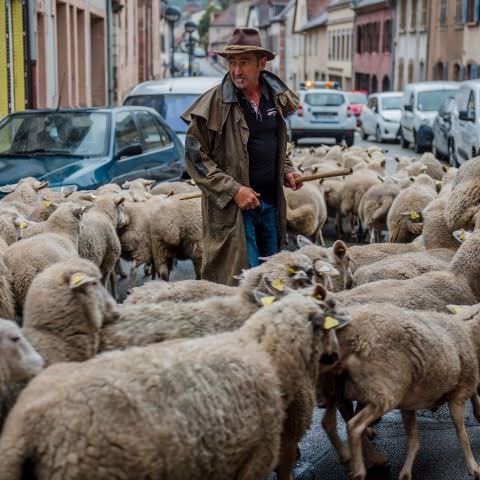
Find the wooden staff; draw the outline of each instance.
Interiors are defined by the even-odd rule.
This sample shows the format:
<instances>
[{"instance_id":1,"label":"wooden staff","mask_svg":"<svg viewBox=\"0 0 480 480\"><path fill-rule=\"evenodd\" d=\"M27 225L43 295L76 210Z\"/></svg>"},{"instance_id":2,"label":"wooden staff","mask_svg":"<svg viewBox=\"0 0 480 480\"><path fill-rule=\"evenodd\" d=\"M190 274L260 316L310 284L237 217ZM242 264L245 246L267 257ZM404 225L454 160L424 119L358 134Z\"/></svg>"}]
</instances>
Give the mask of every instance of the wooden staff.
<instances>
[{"instance_id":1,"label":"wooden staff","mask_svg":"<svg viewBox=\"0 0 480 480\"><path fill-rule=\"evenodd\" d=\"M340 169L326 172L320 172L315 174L304 176L297 177L295 180L295 184L300 184L306 182L313 181L326 178L349 175L353 173L353 169L349 168ZM180 200L187 200L194 199L203 197L201 193L194 193L196 194L191 194L181 197L180 196Z\"/></svg>"}]
</instances>

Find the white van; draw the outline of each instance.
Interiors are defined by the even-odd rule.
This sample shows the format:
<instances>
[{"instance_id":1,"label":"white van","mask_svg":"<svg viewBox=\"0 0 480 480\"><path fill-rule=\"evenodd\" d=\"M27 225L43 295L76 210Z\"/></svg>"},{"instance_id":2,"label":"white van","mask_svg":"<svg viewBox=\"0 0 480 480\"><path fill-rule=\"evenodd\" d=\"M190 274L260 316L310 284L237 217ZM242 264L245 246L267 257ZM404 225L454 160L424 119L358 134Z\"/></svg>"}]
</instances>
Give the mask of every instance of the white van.
<instances>
[{"instance_id":1,"label":"white van","mask_svg":"<svg viewBox=\"0 0 480 480\"><path fill-rule=\"evenodd\" d=\"M469 159L480 154L480 80L469 80L461 83L455 98L457 108L455 113L452 116L451 139L449 147L449 158L450 162L453 166L457 166Z\"/></svg>"},{"instance_id":2,"label":"white van","mask_svg":"<svg viewBox=\"0 0 480 480\"><path fill-rule=\"evenodd\" d=\"M184 77L172 78L161 80L144 82L134 87L123 102L124 105L147 106L153 108L165 119L167 123L176 133L184 145L187 125L180 116L184 111L188 109L199 96L220 83L223 77L218 77Z\"/></svg>"},{"instance_id":3,"label":"white van","mask_svg":"<svg viewBox=\"0 0 480 480\"><path fill-rule=\"evenodd\" d=\"M407 84L403 91L402 113L400 123L400 131L401 147L408 148L409 144L413 144L416 153L420 153L426 150L430 150L432 146L433 134L432 126L439 109L445 99L451 96L454 96L459 87L459 82L433 81L429 82L424 82Z\"/></svg>"}]
</instances>

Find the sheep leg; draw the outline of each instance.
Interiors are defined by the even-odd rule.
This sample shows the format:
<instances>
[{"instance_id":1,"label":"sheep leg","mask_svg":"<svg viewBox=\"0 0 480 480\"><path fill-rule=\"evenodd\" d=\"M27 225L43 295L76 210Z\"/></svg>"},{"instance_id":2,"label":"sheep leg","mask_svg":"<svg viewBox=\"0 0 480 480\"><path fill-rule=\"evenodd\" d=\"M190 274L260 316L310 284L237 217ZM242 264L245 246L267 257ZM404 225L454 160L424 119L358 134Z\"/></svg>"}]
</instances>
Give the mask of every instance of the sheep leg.
<instances>
[{"instance_id":1,"label":"sheep leg","mask_svg":"<svg viewBox=\"0 0 480 480\"><path fill-rule=\"evenodd\" d=\"M117 288L115 272L113 271L111 271L109 275L110 281L111 293L114 299L117 300Z\"/></svg>"},{"instance_id":2,"label":"sheep leg","mask_svg":"<svg viewBox=\"0 0 480 480\"><path fill-rule=\"evenodd\" d=\"M122 278L126 278L127 276L126 272L124 270L120 259L116 261L115 268L115 272Z\"/></svg>"},{"instance_id":3,"label":"sheep leg","mask_svg":"<svg viewBox=\"0 0 480 480\"><path fill-rule=\"evenodd\" d=\"M416 425L416 411L406 411L402 410L401 413L404 426L407 436L408 445L407 446L407 454L406 459L399 476L399 480L411 480L412 476L412 466L420 445L418 431Z\"/></svg>"},{"instance_id":4,"label":"sheep leg","mask_svg":"<svg viewBox=\"0 0 480 480\"><path fill-rule=\"evenodd\" d=\"M325 247L326 245L323 235L322 228L323 227L319 227L317 234L317 243L320 243L320 245Z\"/></svg>"},{"instance_id":5,"label":"sheep leg","mask_svg":"<svg viewBox=\"0 0 480 480\"><path fill-rule=\"evenodd\" d=\"M477 392L471 397L471 401L473 409L473 413L476 419L480 422L480 398Z\"/></svg>"},{"instance_id":6,"label":"sheep leg","mask_svg":"<svg viewBox=\"0 0 480 480\"><path fill-rule=\"evenodd\" d=\"M350 445L352 480L365 480L366 476L366 468L363 457L362 446L364 437L364 433L368 425L384 414L384 411L380 408L371 404L367 404L364 408L351 419L347 423L348 436Z\"/></svg>"},{"instance_id":7,"label":"sheep leg","mask_svg":"<svg viewBox=\"0 0 480 480\"><path fill-rule=\"evenodd\" d=\"M374 228L371 228L370 231L370 236L369 243L375 243L375 233L376 233Z\"/></svg>"},{"instance_id":8,"label":"sheep leg","mask_svg":"<svg viewBox=\"0 0 480 480\"><path fill-rule=\"evenodd\" d=\"M334 403L329 403L326 408L326 410L322 420L322 425L336 451L340 459L343 464L347 464L350 459L350 452L348 446L343 443L340 438L338 434L336 418L336 408ZM353 414L353 409L351 412L352 414L347 418L351 418Z\"/></svg>"},{"instance_id":9,"label":"sheep leg","mask_svg":"<svg viewBox=\"0 0 480 480\"><path fill-rule=\"evenodd\" d=\"M469 474L476 479L480 479L480 468L473 456L468 436L466 430L464 421L465 407L465 402L459 399L454 399L448 402L449 408L455 427L458 438L464 452L467 463Z\"/></svg>"},{"instance_id":10,"label":"sheep leg","mask_svg":"<svg viewBox=\"0 0 480 480\"><path fill-rule=\"evenodd\" d=\"M132 260L130 271L130 289L133 289L136 285L136 280L137 266L137 262L136 260Z\"/></svg>"}]
</instances>

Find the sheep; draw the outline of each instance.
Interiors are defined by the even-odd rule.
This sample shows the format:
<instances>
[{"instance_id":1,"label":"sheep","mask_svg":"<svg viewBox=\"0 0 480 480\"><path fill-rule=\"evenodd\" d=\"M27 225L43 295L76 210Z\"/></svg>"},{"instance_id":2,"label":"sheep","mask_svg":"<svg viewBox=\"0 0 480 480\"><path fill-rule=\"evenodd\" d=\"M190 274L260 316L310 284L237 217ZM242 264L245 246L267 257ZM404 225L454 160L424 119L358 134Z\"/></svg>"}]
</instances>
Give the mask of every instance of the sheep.
<instances>
[{"instance_id":1,"label":"sheep","mask_svg":"<svg viewBox=\"0 0 480 480\"><path fill-rule=\"evenodd\" d=\"M39 197L39 191L47 187L49 182L42 182L32 177L25 177L12 187L11 192L1 199L1 205L8 204L17 204L32 205L36 203Z\"/></svg>"},{"instance_id":2,"label":"sheep","mask_svg":"<svg viewBox=\"0 0 480 480\"><path fill-rule=\"evenodd\" d=\"M184 182L163 182L158 184L150 190L151 195L166 195L181 194L200 193L198 188L192 180Z\"/></svg>"},{"instance_id":3,"label":"sheep","mask_svg":"<svg viewBox=\"0 0 480 480\"><path fill-rule=\"evenodd\" d=\"M450 167L444 175L442 179L441 184L440 196L446 195L450 193L453 189L454 184L458 169L454 167Z\"/></svg>"},{"instance_id":4,"label":"sheep","mask_svg":"<svg viewBox=\"0 0 480 480\"><path fill-rule=\"evenodd\" d=\"M445 211L449 203L450 195L443 195L429 203L421 213L421 220L423 223L422 236L424 245L426 250L438 248L447 248L455 251L458 247L458 243L453 236L453 231L448 228L445 218Z\"/></svg>"},{"instance_id":5,"label":"sheep","mask_svg":"<svg viewBox=\"0 0 480 480\"><path fill-rule=\"evenodd\" d=\"M448 167L441 162L430 152L426 152L421 156L419 160L426 168L425 173L427 174L435 180L441 181L444 175L447 171Z\"/></svg>"},{"instance_id":6,"label":"sheep","mask_svg":"<svg viewBox=\"0 0 480 480\"><path fill-rule=\"evenodd\" d=\"M312 239L314 241L325 245L322 232L323 227L327 219L327 209L323 193L316 185L306 184L299 190L294 191L289 189L285 189L285 194L287 206L287 225L289 230L297 234L301 234Z\"/></svg>"},{"instance_id":7,"label":"sheep","mask_svg":"<svg viewBox=\"0 0 480 480\"><path fill-rule=\"evenodd\" d=\"M39 480L86 478L104 479L117 477L134 478L192 479L263 478L275 467L280 480L290 479L296 456L296 443L309 426L314 403L315 384L321 360L326 350L323 345L336 331L325 330L325 313L314 300L292 294L280 302L260 311L234 332L105 354L83 363L54 365L38 376L27 386L7 419L0 442L0 480L20 480L23 465L28 464ZM60 437L63 450L60 458L57 447Z\"/></svg>"},{"instance_id":8,"label":"sheep","mask_svg":"<svg viewBox=\"0 0 480 480\"><path fill-rule=\"evenodd\" d=\"M391 303L406 308L424 310L445 311L446 305L451 304L460 304L471 305L480 301L480 286L477 281L480 273L480 264L476 260L480 255L480 231L468 235L445 270L424 273L414 278L403 280L381 280L358 286L347 292L340 292L335 295L337 299L347 305L370 302L381 303Z\"/></svg>"},{"instance_id":9,"label":"sheep","mask_svg":"<svg viewBox=\"0 0 480 480\"><path fill-rule=\"evenodd\" d=\"M258 266L244 271L240 279L240 287L229 286L203 280L186 280L174 282L159 281L149 282L139 287L133 289L132 293L126 298L124 304L157 303L164 301L191 302L207 299L213 296L218 297L239 294L243 291L249 292L262 285L262 280L265 275L275 280L283 282L286 287L295 289L310 284L313 276L312 261L308 255L304 255L299 251L293 252L283 251L274 255Z\"/></svg>"},{"instance_id":10,"label":"sheep","mask_svg":"<svg viewBox=\"0 0 480 480\"><path fill-rule=\"evenodd\" d=\"M416 243L397 244L385 243L374 243L367 245L354 245L349 247L348 250L352 271L354 272L359 268L365 265L368 265L388 257L392 255L410 252L417 252L423 249L422 244Z\"/></svg>"},{"instance_id":11,"label":"sheep","mask_svg":"<svg viewBox=\"0 0 480 480\"><path fill-rule=\"evenodd\" d=\"M340 291L347 288L351 288L352 282L352 278L351 261L349 253L350 250L344 242L340 240L336 240L331 247L327 248L316 245L306 238L301 236L297 236L297 243L299 248L296 252L306 255L314 261L319 260L329 263L340 274L330 279L329 290L333 292ZM314 268L314 273L318 276L321 272Z\"/></svg>"},{"instance_id":12,"label":"sheep","mask_svg":"<svg viewBox=\"0 0 480 480\"><path fill-rule=\"evenodd\" d=\"M74 258L67 261L56 263L37 275L32 282L26 297L23 315L23 332L33 346L43 357L47 365L54 363L68 361L86 361L97 353L103 320L114 321L118 316L116 303L100 283L102 276L98 267L87 259Z\"/></svg>"},{"instance_id":13,"label":"sheep","mask_svg":"<svg viewBox=\"0 0 480 480\"><path fill-rule=\"evenodd\" d=\"M120 260L121 250L121 246L119 238L116 230L124 226L125 221L123 204L126 197L120 196L105 195L97 198L90 209L83 215L81 225L78 250L80 256L93 262L101 269L104 286L109 279L112 293L116 298L115 265Z\"/></svg>"},{"instance_id":14,"label":"sheep","mask_svg":"<svg viewBox=\"0 0 480 480\"><path fill-rule=\"evenodd\" d=\"M421 234L423 225L420 219L420 212L433 200L437 197L435 183L427 174L421 174L416 179L413 185L401 191L399 195L394 200L387 216L387 221L390 242L402 243L406 243L412 240L417 236Z\"/></svg>"},{"instance_id":15,"label":"sheep","mask_svg":"<svg viewBox=\"0 0 480 480\"><path fill-rule=\"evenodd\" d=\"M0 317L6 319L15 319L15 302L11 288L10 283L10 275L6 266L3 259L3 254L8 247L5 242L3 246L1 245L3 240L0 239Z\"/></svg>"},{"instance_id":16,"label":"sheep","mask_svg":"<svg viewBox=\"0 0 480 480\"><path fill-rule=\"evenodd\" d=\"M353 285L356 286L379 280L388 279L403 279L414 278L421 274L432 271L437 271L446 269L453 256L453 251L446 249L438 249L425 252L411 252L390 256L375 263L358 268L353 276Z\"/></svg>"},{"instance_id":17,"label":"sheep","mask_svg":"<svg viewBox=\"0 0 480 480\"><path fill-rule=\"evenodd\" d=\"M351 459L350 468L354 480L365 480L366 472L362 452L362 437L368 425L393 409L400 409L408 439L407 456L399 478L403 480L411 479L411 468L419 446L418 434L415 423L415 411L419 409L437 408L447 401L466 459L470 475L480 478L480 469L473 457L464 424L465 402L476 393L478 382L478 360L470 329L460 322L456 322L437 314L422 315L414 311L407 311L394 305L368 304L347 309L352 321L337 333L339 348L344 359L342 363L347 373L345 391L348 398L360 401L364 406L347 424ZM335 421L325 422L333 430Z\"/></svg>"},{"instance_id":18,"label":"sheep","mask_svg":"<svg viewBox=\"0 0 480 480\"><path fill-rule=\"evenodd\" d=\"M153 259L156 272L160 279L168 280L176 259L191 259L194 265L196 277L200 278L203 249L202 230L202 216L200 199L182 201L175 197L161 198L152 207L151 214L150 231Z\"/></svg>"},{"instance_id":19,"label":"sheep","mask_svg":"<svg viewBox=\"0 0 480 480\"><path fill-rule=\"evenodd\" d=\"M6 211L2 208L0 208L0 238L5 241L9 246L18 240L18 230L15 224L15 220L18 216L18 212Z\"/></svg>"},{"instance_id":20,"label":"sheep","mask_svg":"<svg viewBox=\"0 0 480 480\"><path fill-rule=\"evenodd\" d=\"M21 329L14 322L4 319L0 319L0 432L2 427L4 419L15 401L20 388L43 369L44 363L42 358L36 350L30 344L23 334Z\"/></svg>"},{"instance_id":21,"label":"sheep","mask_svg":"<svg viewBox=\"0 0 480 480\"><path fill-rule=\"evenodd\" d=\"M150 191L152 184L156 182L154 180L140 179L136 179L131 181L127 181L122 184L122 189L127 190L133 202L143 202L152 197L152 195Z\"/></svg>"},{"instance_id":22,"label":"sheep","mask_svg":"<svg viewBox=\"0 0 480 480\"><path fill-rule=\"evenodd\" d=\"M385 179L381 178L382 183L370 187L363 196L359 206L359 216L364 229L370 231L370 243L379 242L381 239L381 232L386 229L386 224L387 216L393 202L400 192L400 186L393 180Z\"/></svg>"},{"instance_id":23,"label":"sheep","mask_svg":"<svg viewBox=\"0 0 480 480\"><path fill-rule=\"evenodd\" d=\"M69 204L64 204L44 223L48 223L50 227L48 232L38 234L33 237L19 241L9 246L4 255L4 260L12 278L11 284L18 313L21 313L28 288L36 274L55 262L78 256L78 239L81 217L84 211L83 207L79 207Z\"/></svg>"}]
</instances>

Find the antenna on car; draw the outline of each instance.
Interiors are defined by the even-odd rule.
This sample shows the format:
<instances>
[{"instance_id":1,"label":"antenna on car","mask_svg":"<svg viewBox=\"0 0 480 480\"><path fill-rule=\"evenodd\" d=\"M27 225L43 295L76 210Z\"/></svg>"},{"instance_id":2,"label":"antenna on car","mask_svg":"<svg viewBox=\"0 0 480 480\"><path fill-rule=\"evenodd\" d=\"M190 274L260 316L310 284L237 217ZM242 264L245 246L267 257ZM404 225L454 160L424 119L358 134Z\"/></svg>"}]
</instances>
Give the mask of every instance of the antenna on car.
<instances>
[{"instance_id":1,"label":"antenna on car","mask_svg":"<svg viewBox=\"0 0 480 480\"><path fill-rule=\"evenodd\" d=\"M58 112L60 108L61 103L61 99L64 83L65 78L66 74L66 71L64 71L62 79L60 86L59 96L58 97L58 101L56 109L56 112Z\"/></svg>"}]
</instances>

